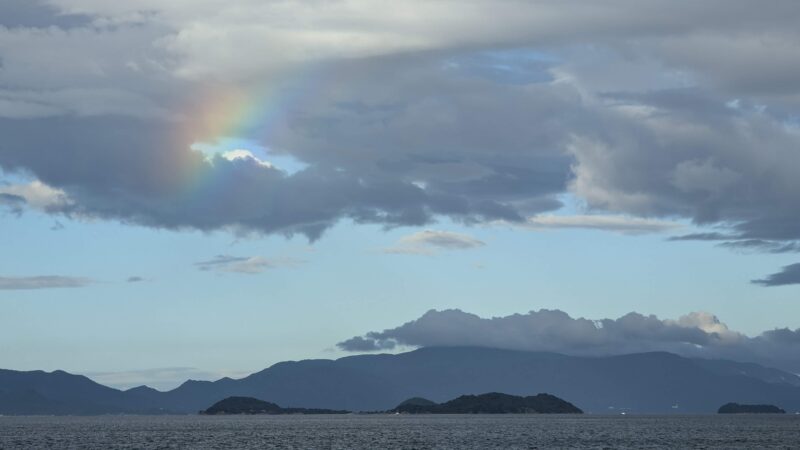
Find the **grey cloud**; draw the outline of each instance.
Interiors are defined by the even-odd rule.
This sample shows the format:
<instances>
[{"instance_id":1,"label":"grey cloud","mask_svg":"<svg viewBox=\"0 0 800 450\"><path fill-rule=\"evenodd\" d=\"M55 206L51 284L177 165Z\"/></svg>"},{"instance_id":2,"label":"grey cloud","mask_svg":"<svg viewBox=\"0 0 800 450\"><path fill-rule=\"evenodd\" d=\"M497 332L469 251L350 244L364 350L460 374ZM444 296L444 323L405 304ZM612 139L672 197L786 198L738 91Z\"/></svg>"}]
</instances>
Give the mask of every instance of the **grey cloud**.
<instances>
[{"instance_id":1,"label":"grey cloud","mask_svg":"<svg viewBox=\"0 0 800 450\"><path fill-rule=\"evenodd\" d=\"M724 241L717 244L718 247L725 248L730 250L760 252L763 253L787 253L800 251L800 243L793 241L782 241L759 239L747 239L739 235L714 232L706 233L695 233L670 237L666 240L673 241Z\"/></svg>"},{"instance_id":2,"label":"grey cloud","mask_svg":"<svg viewBox=\"0 0 800 450\"><path fill-rule=\"evenodd\" d=\"M652 220L690 218L699 224L728 226L741 242L798 240L797 133L789 131L800 93L796 48L800 10L794 0L771 2L769 8L744 0L638 2L621 0L581 6L564 1L406 3L409 13L392 15L368 2L348 5L333 2L322 8L300 2L284 5L247 0L226 3L181 1L136 3L98 1L33 3L14 0L6 17L36 17L28 26L41 26L72 14L91 18L92 26L0 29L0 117L0 167L30 174L67 194L74 203L49 209L52 213L101 218L155 227L305 235L314 240L340 219L393 226L430 224L443 215L463 224L501 220L522 224L527 217L560 208L558 197L569 190L585 200L593 211L622 213ZM240 130L241 136L300 159L308 168L292 175L248 160L208 159L189 148L197 140L221 138L205 128L218 111L202 102L216 86L250 95L249 88L280 78L310 82L270 84L270 105L282 113ZM309 26L293 29L286 17L302 17ZM262 42L258 53L241 42Z\"/></svg>"},{"instance_id":3,"label":"grey cloud","mask_svg":"<svg viewBox=\"0 0 800 450\"><path fill-rule=\"evenodd\" d=\"M735 250L744 251L748 251L779 254L780 253L791 253L800 252L800 243L794 241L792 242L772 241L760 239L743 239L745 240L728 241L718 244L719 247Z\"/></svg>"},{"instance_id":4,"label":"grey cloud","mask_svg":"<svg viewBox=\"0 0 800 450\"><path fill-rule=\"evenodd\" d=\"M768 287L775 286L782 286L787 285L800 284L800 263L795 263L783 267L781 271L771 274L764 278L752 280L752 283Z\"/></svg>"},{"instance_id":5,"label":"grey cloud","mask_svg":"<svg viewBox=\"0 0 800 450\"><path fill-rule=\"evenodd\" d=\"M670 105L641 95L637 100L618 107L617 117L611 114L604 132L578 139L570 146L577 162L571 188L594 207L640 215L677 216L691 217L698 224L730 224L737 239L790 240L800 238L797 228L790 225L800 219L787 212L797 210L794 206L800 199L795 194L799 186L793 170L800 162L794 150L800 141L797 135L766 115L749 111L708 111L699 118L694 117L681 106Z\"/></svg>"},{"instance_id":6,"label":"grey cloud","mask_svg":"<svg viewBox=\"0 0 800 450\"><path fill-rule=\"evenodd\" d=\"M126 279L126 281L129 283L136 283L144 281L144 278L143 278L139 276L132 276Z\"/></svg>"},{"instance_id":7,"label":"grey cloud","mask_svg":"<svg viewBox=\"0 0 800 450\"><path fill-rule=\"evenodd\" d=\"M22 197L18 195L11 194L5 193L0 192L0 207L3 207L9 211L10 213L18 216L22 214L24 208L27 204L27 201Z\"/></svg>"},{"instance_id":8,"label":"grey cloud","mask_svg":"<svg viewBox=\"0 0 800 450\"><path fill-rule=\"evenodd\" d=\"M32 276L30 277L0 277L0 290L32 290L43 289L66 288L77 288L87 286L95 282L89 278L61 276Z\"/></svg>"},{"instance_id":9,"label":"grey cloud","mask_svg":"<svg viewBox=\"0 0 800 450\"><path fill-rule=\"evenodd\" d=\"M67 14L60 12L58 8L45 0L4 0L0 5L0 26L4 26L9 28L22 27L28 27L45 28L49 27L70 28L85 26L92 22L90 16L75 14Z\"/></svg>"},{"instance_id":10,"label":"grey cloud","mask_svg":"<svg viewBox=\"0 0 800 450\"><path fill-rule=\"evenodd\" d=\"M522 138L506 139L494 156L482 154L476 142L458 136L457 128L478 128L479 116L461 119L445 102L429 111L409 111L387 120L382 132L360 122L371 118L344 114L337 125L316 131L307 118L311 110L298 115L307 117L292 127L275 129L276 146L289 149L311 167L291 175L248 159L227 160L219 157L209 161L201 153L188 150L190 141L164 146L174 138L173 124L153 120L107 117L54 117L28 121L0 120L0 126L8 140L0 157L0 164L11 170L31 170L42 182L65 191L75 203L56 212L113 219L156 227L209 229L230 228L266 233L304 234L314 239L341 218L390 226L428 224L441 214L466 223L498 220L521 221L523 210L557 208L560 203L550 200L564 188L569 166L567 158L545 149L541 155L527 151ZM452 121L465 123L445 133L440 127L424 126L425 114L453 114ZM414 155L433 151L436 142L453 148L449 162L431 161ZM408 102L424 104L428 89L422 81L417 92L396 92ZM490 145L490 134L501 137L507 132L484 127L482 149ZM493 90L486 88L484 99L499 108L504 108L502 99L494 99ZM416 136L412 142L384 145L392 136ZM543 99L531 95L525 102L526 107L542 109ZM496 113L511 118L516 114L517 105ZM349 148L371 148L370 153L353 153ZM88 159L93 161L92 171L80 162ZM391 75L379 70L380 77ZM453 92L454 101L462 95ZM521 122L513 127L524 129ZM43 127L48 133L37 132Z\"/></svg>"},{"instance_id":11,"label":"grey cloud","mask_svg":"<svg viewBox=\"0 0 800 450\"><path fill-rule=\"evenodd\" d=\"M367 337L357 336L346 340L336 345L343 350L353 352L366 352L388 350L395 348L396 344L395 341L387 340L378 340Z\"/></svg>"},{"instance_id":12,"label":"grey cloud","mask_svg":"<svg viewBox=\"0 0 800 450\"><path fill-rule=\"evenodd\" d=\"M716 241L725 240L736 239L736 236L728 234L716 232L707 232L703 233L694 233L676 236L672 236L666 239L672 241Z\"/></svg>"},{"instance_id":13,"label":"grey cloud","mask_svg":"<svg viewBox=\"0 0 800 450\"><path fill-rule=\"evenodd\" d=\"M579 355L604 355L654 351L668 351L690 357L721 358L756 362L794 372L800 371L800 365L796 357L800 343L800 330L779 329L767 331L756 337L750 337L730 329L711 314L698 312L688 314L676 320L665 320L632 312L617 319L590 320L583 318L573 318L560 310L542 310L502 317L484 318L458 310L431 311L419 318L394 328L355 337L339 343L338 348L347 351L369 351L388 350L400 346L418 347L435 346L474 346L532 351L545 351Z\"/></svg>"}]
</instances>

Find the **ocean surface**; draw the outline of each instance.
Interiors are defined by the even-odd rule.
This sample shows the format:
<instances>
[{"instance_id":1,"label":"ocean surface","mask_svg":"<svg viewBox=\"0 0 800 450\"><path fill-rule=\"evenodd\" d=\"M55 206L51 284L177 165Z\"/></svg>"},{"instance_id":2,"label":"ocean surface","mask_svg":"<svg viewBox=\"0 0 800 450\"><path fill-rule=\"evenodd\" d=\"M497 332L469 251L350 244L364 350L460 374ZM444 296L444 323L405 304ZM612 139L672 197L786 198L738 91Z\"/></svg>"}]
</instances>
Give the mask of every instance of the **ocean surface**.
<instances>
[{"instance_id":1,"label":"ocean surface","mask_svg":"<svg viewBox=\"0 0 800 450\"><path fill-rule=\"evenodd\" d=\"M364 449L396 448L400 449L577 448L628 448L735 449L800 448L800 415L672 416L612 416L594 415L572 416L537 415L345 415L341 416L111 416L89 417L0 417L0 448L109 449L235 448Z\"/></svg>"}]
</instances>

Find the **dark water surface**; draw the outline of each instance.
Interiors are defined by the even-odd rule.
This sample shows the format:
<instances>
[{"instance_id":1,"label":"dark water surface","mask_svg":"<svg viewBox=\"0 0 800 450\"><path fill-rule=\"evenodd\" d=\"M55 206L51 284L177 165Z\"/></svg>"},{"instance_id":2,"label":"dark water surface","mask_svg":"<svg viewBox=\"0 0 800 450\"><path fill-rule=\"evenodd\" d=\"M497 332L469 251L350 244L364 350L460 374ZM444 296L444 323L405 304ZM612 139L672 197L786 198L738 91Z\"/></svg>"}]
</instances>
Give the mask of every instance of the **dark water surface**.
<instances>
[{"instance_id":1,"label":"dark water surface","mask_svg":"<svg viewBox=\"0 0 800 450\"><path fill-rule=\"evenodd\" d=\"M114 449L225 448L379 449L388 448L420 449L553 448L740 448L754 449L777 448L800 448L800 416L792 415L779 416L749 415L721 416L619 416L485 415L423 415L419 416L347 415L343 416L112 416L90 417L0 417L0 448Z\"/></svg>"}]
</instances>

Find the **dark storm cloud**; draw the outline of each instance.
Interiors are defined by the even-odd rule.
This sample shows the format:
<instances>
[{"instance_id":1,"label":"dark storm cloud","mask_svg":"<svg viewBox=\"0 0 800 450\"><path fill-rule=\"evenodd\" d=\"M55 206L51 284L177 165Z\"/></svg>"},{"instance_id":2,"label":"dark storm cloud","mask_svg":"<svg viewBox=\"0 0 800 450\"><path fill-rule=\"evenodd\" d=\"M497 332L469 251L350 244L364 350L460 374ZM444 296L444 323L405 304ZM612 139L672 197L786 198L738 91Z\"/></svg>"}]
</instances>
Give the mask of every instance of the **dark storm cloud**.
<instances>
[{"instance_id":1,"label":"dark storm cloud","mask_svg":"<svg viewBox=\"0 0 800 450\"><path fill-rule=\"evenodd\" d=\"M438 346L473 346L533 351L544 351L593 356L654 351L668 351L690 357L723 358L756 362L794 372L800 371L800 364L796 356L800 350L800 330L779 329L767 331L753 338L730 329L713 315L706 313L691 313L676 320L665 320L632 312L617 319L590 320L583 318L573 318L560 310L544 310L487 319L458 310L430 311L419 318L394 328L351 338L338 344L339 348L346 351L370 351L389 350L399 346L419 347Z\"/></svg>"},{"instance_id":2,"label":"dark storm cloud","mask_svg":"<svg viewBox=\"0 0 800 450\"><path fill-rule=\"evenodd\" d=\"M775 286L782 286L787 285L800 284L800 263L795 263L783 267L781 271L769 275L762 279L752 280L752 283L768 287Z\"/></svg>"},{"instance_id":3,"label":"dark storm cloud","mask_svg":"<svg viewBox=\"0 0 800 450\"><path fill-rule=\"evenodd\" d=\"M43 276L21 277L4 277L0 276L0 290L32 290L43 289L66 288L75 288L88 286L94 282L88 278L61 276Z\"/></svg>"}]
</instances>

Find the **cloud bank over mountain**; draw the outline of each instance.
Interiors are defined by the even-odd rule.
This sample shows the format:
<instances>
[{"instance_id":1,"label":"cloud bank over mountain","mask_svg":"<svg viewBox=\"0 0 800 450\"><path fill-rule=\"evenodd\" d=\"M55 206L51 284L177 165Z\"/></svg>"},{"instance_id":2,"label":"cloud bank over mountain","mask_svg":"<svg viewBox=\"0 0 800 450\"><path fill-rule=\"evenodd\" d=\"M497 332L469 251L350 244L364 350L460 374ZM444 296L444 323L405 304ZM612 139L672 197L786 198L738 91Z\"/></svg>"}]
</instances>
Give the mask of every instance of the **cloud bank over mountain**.
<instances>
[{"instance_id":1,"label":"cloud bank over mountain","mask_svg":"<svg viewBox=\"0 0 800 450\"><path fill-rule=\"evenodd\" d=\"M484 318L455 309L441 311L431 310L419 318L391 329L370 332L336 344L342 350L356 352L392 350L399 347L471 346L519 350L555 352L574 355L595 356L656 351L666 351L689 357L720 358L756 363L800 373L800 362L796 356L800 351L800 330L782 329L767 330L754 338L733 330L709 313L693 312L674 320L631 312L619 318L594 320L583 318L573 318L563 311L546 309L501 317Z\"/></svg>"}]
</instances>

